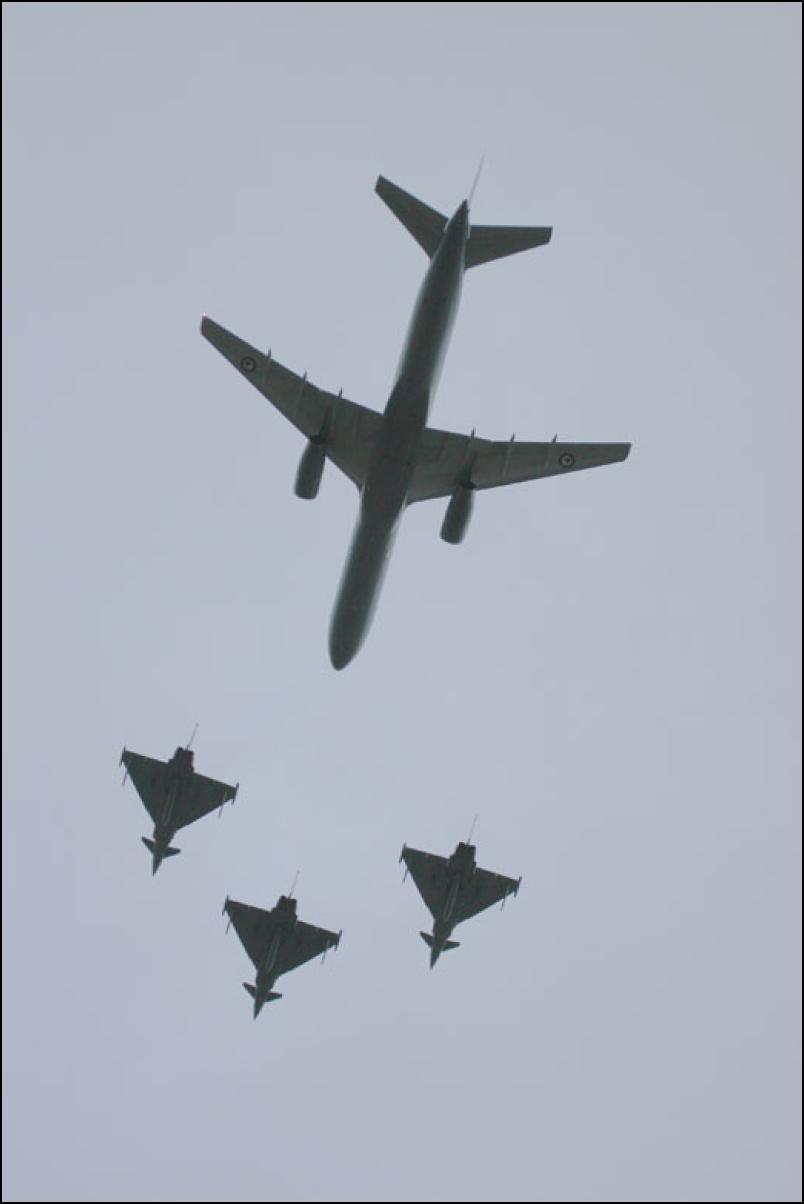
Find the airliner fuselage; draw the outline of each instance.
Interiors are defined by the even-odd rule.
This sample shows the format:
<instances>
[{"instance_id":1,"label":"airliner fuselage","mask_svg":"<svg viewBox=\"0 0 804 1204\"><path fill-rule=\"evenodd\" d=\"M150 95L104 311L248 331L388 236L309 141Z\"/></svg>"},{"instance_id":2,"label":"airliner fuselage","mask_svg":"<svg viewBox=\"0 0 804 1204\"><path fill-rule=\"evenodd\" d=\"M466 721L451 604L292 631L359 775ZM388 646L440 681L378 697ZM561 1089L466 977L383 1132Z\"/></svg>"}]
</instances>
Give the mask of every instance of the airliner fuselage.
<instances>
[{"instance_id":1,"label":"airliner fuselage","mask_svg":"<svg viewBox=\"0 0 804 1204\"><path fill-rule=\"evenodd\" d=\"M400 520L406 504L418 443L424 430L456 316L463 280L468 224L468 204L464 201L448 223L443 239L431 261L418 294L394 384L384 412L382 428L361 495L360 511L337 595L330 628L329 651L334 668L341 669L354 657L367 633Z\"/></svg>"}]
</instances>

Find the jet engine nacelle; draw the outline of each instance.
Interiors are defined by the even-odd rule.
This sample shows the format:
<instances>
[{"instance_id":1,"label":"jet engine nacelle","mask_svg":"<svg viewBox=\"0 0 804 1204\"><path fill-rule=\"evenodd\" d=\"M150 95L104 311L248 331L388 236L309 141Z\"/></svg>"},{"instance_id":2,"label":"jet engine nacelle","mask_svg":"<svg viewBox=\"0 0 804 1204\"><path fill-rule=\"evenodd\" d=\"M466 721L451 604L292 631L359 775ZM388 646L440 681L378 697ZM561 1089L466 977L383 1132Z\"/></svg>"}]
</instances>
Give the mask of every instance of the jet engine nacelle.
<instances>
[{"instance_id":1,"label":"jet engine nacelle","mask_svg":"<svg viewBox=\"0 0 804 1204\"><path fill-rule=\"evenodd\" d=\"M463 540L472 512L474 497L474 486L461 483L457 487L450 500L441 529L440 535L443 540L451 544L458 544Z\"/></svg>"},{"instance_id":2,"label":"jet engine nacelle","mask_svg":"<svg viewBox=\"0 0 804 1204\"><path fill-rule=\"evenodd\" d=\"M298 469L294 488L296 496L303 499L310 500L316 497L319 489L325 460L325 442L310 439L302 455Z\"/></svg>"}]
</instances>

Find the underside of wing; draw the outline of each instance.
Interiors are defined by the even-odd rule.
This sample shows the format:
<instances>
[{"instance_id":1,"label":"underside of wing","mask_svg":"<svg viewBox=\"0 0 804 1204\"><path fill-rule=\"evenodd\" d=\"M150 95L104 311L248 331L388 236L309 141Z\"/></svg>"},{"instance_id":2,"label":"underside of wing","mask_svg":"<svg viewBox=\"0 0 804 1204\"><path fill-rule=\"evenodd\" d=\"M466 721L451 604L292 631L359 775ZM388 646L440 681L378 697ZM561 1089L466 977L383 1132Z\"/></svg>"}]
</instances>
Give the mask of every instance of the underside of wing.
<instances>
[{"instance_id":1,"label":"underside of wing","mask_svg":"<svg viewBox=\"0 0 804 1204\"><path fill-rule=\"evenodd\" d=\"M382 419L380 414L338 395L323 390L284 366L269 354L265 355L206 316L201 322L201 334L308 439L324 443L327 457L360 488L364 482L370 459L378 438Z\"/></svg>"},{"instance_id":2,"label":"underside of wing","mask_svg":"<svg viewBox=\"0 0 804 1204\"><path fill-rule=\"evenodd\" d=\"M520 883L516 880L478 868L467 885L462 891L456 907L455 922L461 922L468 919L496 903L517 892Z\"/></svg>"},{"instance_id":3,"label":"underside of wing","mask_svg":"<svg viewBox=\"0 0 804 1204\"><path fill-rule=\"evenodd\" d=\"M177 817L177 827L183 827L194 822L235 797L238 788L194 772L192 777L181 797Z\"/></svg>"},{"instance_id":4,"label":"underside of wing","mask_svg":"<svg viewBox=\"0 0 804 1204\"><path fill-rule=\"evenodd\" d=\"M239 938L255 967L259 969L264 962L273 931L273 920L270 912L253 906L227 899L225 907L225 911L236 931Z\"/></svg>"},{"instance_id":5,"label":"underside of wing","mask_svg":"<svg viewBox=\"0 0 804 1204\"><path fill-rule=\"evenodd\" d=\"M165 762L149 757L124 750L121 760L152 820L156 823L163 810L166 798L167 767Z\"/></svg>"},{"instance_id":6,"label":"underside of wing","mask_svg":"<svg viewBox=\"0 0 804 1204\"><path fill-rule=\"evenodd\" d=\"M622 461L629 455L631 443L590 443L491 441L427 428L423 433L418 449L408 500L412 502L448 496L461 484L477 489L484 489L572 472Z\"/></svg>"},{"instance_id":7,"label":"underside of wing","mask_svg":"<svg viewBox=\"0 0 804 1204\"><path fill-rule=\"evenodd\" d=\"M402 853L402 858L431 914L435 917L442 909L446 895L446 859L440 856L428 853L405 846Z\"/></svg>"},{"instance_id":8,"label":"underside of wing","mask_svg":"<svg viewBox=\"0 0 804 1204\"><path fill-rule=\"evenodd\" d=\"M297 920L291 936L283 945L280 952L278 973L287 973L315 957L323 954L329 949L338 946L339 934Z\"/></svg>"}]
</instances>

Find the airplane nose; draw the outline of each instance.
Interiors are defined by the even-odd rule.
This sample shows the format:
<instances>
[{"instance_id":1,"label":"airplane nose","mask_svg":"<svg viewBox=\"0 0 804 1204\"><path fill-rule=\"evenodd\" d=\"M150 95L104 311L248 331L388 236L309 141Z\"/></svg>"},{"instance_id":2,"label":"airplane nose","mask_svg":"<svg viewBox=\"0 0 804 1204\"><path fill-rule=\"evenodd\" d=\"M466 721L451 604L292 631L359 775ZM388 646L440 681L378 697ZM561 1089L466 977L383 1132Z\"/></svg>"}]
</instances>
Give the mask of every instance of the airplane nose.
<instances>
[{"instance_id":1,"label":"airplane nose","mask_svg":"<svg viewBox=\"0 0 804 1204\"><path fill-rule=\"evenodd\" d=\"M329 653L331 663L336 670L340 670L346 667L355 657L361 645L364 632L337 614L331 626L329 638Z\"/></svg>"},{"instance_id":2,"label":"airplane nose","mask_svg":"<svg viewBox=\"0 0 804 1204\"><path fill-rule=\"evenodd\" d=\"M350 648L347 644L340 641L330 640L329 651L331 663L336 670L340 670L346 667L354 657L356 649Z\"/></svg>"}]
</instances>

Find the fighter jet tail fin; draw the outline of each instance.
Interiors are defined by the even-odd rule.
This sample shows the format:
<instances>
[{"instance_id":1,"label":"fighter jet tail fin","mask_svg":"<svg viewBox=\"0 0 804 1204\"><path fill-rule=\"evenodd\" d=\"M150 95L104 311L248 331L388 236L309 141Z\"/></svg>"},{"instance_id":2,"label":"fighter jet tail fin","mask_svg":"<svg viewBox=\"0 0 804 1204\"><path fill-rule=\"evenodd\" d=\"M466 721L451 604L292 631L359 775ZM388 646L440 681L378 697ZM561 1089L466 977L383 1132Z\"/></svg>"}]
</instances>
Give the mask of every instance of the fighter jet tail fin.
<instances>
[{"instance_id":1,"label":"fighter jet tail fin","mask_svg":"<svg viewBox=\"0 0 804 1204\"><path fill-rule=\"evenodd\" d=\"M553 227L520 227L471 225L466 250L465 265L466 269L488 262L549 243Z\"/></svg>"},{"instance_id":2,"label":"fighter jet tail fin","mask_svg":"<svg viewBox=\"0 0 804 1204\"><path fill-rule=\"evenodd\" d=\"M379 175L375 187L377 193L430 257L435 254L447 223L447 218L383 177Z\"/></svg>"},{"instance_id":3,"label":"fighter jet tail fin","mask_svg":"<svg viewBox=\"0 0 804 1204\"><path fill-rule=\"evenodd\" d=\"M433 942L433 938L431 934L421 931L420 935L427 945L432 949ZM445 951L459 947L460 942L449 940L443 944L443 951Z\"/></svg>"}]
</instances>

